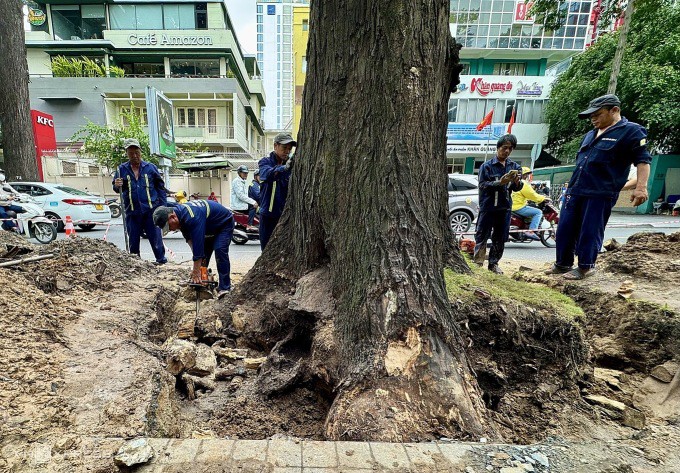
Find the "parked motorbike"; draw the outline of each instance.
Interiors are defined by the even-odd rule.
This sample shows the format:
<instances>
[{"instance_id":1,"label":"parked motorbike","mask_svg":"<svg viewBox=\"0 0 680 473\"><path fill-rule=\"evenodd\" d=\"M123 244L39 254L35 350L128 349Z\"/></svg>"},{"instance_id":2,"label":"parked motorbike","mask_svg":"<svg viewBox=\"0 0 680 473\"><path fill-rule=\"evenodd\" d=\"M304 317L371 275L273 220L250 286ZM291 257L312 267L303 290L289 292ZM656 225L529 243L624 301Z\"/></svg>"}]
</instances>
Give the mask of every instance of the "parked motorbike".
<instances>
[{"instance_id":1,"label":"parked motorbike","mask_svg":"<svg viewBox=\"0 0 680 473\"><path fill-rule=\"evenodd\" d=\"M33 198L26 194L14 194L15 198L12 202L16 205L21 207L25 210L20 213L8 211L8 217L17 219L17 225L18 233L26 238L35 238L39 243L46 244L56 239L57 235L56 229L52 221L45 216L45 212Z\"/></svg>"},{"instance_id":2,"label":"parked motorbike","mask_svg":"<svg viewBox=\"0 0 680 473\"><path fill-rule=\"evenodd\" d=\"M239 245L245 244L251 240L259 240L259 218L256 216L253 222L253 227L248 228L248 213L243 213L236 211L234 211L235 228L232 237L232 242Z\"/></svg>"},{"instance_id":3,"label":"parked motorbike","mask_svg":"<svg viewBox=\"0 0 680 473\"><path fill-rule=\"evenodd\" d=\"M120 203L119 203L117 198L113 198L109 199L106 199L106 205L108 205L110 209L112 218L116 218L120 217L122 213Z\"/></svg>"},{"instance_id":4,"label":"parked motorbike","mask_svg":"<svg viewBox=\"0 0 680 473\"><path fill-rule=\"evenodd\" d=\"M547 247L552 248L556 247L556 231L559 220L559 211L554 204L547 199L535 206L542 211L543 216L535 233L539 238L542 244ZM511 216L509 239L513 242L529 242L536 241L529 238L524 230L528 230L531 219L518 215L513 212Z\"/></svg>"}]
</instances>

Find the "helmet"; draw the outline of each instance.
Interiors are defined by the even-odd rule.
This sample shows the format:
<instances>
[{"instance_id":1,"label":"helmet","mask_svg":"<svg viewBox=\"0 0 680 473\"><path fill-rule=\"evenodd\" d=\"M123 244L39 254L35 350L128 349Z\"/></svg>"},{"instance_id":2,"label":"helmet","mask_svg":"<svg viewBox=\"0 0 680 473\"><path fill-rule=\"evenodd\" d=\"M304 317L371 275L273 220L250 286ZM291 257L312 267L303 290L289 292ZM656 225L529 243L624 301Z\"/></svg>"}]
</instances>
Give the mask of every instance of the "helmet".
<instances>
[{"instance_id":1,"label":"helmet","mask_svg":"<svg viewBox=\"0 0 680 473\"><path fill-rule=\"evenodd\" d=\"M532 174L533 172L529 167L523 166L522 169L522 175L528 174Z\"/></svg>"},{"instance_id":2,"label":"helmet","mask_svg":"<svg viewBox=\"0 0 680 473\"><path fill-rule=\"evenodd\" d=\"M186 191L182 190L177 192L176 191L175 197L179 199L180 198L186 198L187 196L187 195Z\"/></svg>"},{"instance_id":3,"label":"helmet","mask_svg":"<svg viewBox=\"0 0 680 473\"><path fill-rule=\"evenodd\" d=\"M242 165L238 167L237 172L242 173L240 172L246 173L250 172L249 171L248 167L246 165Z\"/></svg>"}]
</instances>

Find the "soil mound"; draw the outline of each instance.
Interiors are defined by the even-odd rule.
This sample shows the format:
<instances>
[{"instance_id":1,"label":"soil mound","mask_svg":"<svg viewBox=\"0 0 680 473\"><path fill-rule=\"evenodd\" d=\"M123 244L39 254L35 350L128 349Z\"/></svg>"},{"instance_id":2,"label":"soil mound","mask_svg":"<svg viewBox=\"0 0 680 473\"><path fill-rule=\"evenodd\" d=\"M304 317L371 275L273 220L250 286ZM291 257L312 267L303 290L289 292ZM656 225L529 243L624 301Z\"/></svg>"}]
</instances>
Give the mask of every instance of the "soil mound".
<instances>
[{"instance_id":1,"label":"soil mound","mask_svg":"<svg viewBox=\"0 0 680 473\"><path fill-rule=\"evenodd\" d=\"M676 279L677 273L680 269L680 232L669 234L650 232L641 232L631 236L625 244L604 254L602 260L605 269L611 273L630 274L642 278L666 282Z\"/></svg>"}]
</instances>

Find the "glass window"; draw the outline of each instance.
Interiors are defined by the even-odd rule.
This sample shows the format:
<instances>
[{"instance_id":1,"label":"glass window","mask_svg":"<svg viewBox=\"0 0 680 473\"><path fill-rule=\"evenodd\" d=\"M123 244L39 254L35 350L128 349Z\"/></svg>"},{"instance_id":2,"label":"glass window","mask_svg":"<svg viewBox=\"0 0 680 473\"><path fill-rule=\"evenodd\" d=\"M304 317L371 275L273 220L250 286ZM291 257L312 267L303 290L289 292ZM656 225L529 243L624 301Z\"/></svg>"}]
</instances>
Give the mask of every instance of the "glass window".
<instances>
[{"instance_id":1,"label":"glass window","mask_svg":"<svg viewBox=\"0 0 680 473\"><path fill-rule=\"evenodd\" d=\"M479 26L477 32L478 36L487 36L489 31L489 26Z\"/></svg>"},{"instance_id":2,"label":"glass window","mask_svg":"<svg viewBox=\"0 0 680 473\"><path fill-rule=\"evenodd\" d=\"M115 30L126 29L136 29L135 5L119 4L114 5L109 5L109 11L111 26L111 28Z\"/></svg>"},{"instance_id":3,"label":"glass window","mask_svg":"<svg viewBox=\"0 0 680 473\"><path fill-rule=\"evenodd\" d=\"M512 48L519 48L519 38L513 37L514 38L510 38L509 47Z\"/></svg>"},{"instance_id":4,"label":"glass window","mask_svg":"<svg viewBox=\"0 0 680 473\"><path fill-rule=\"evenodd\" d=\"M568 17L567 24L570 25L576 25L578 22L578 14L570 14Z\"/></svg>"},{"instance_id":5,"label":"glass window","mask_svg":"<svg viewBox=\"0 0 680 473\"><path fill-rule=\"evenodd\" d=\"M194 9L193 5L189 4L180 4L179 7L180 29L197 29L197 24L196 19L194 13Z\"/></svg>"},{"instance_id":6,"label":"glass window","mask_svg":"<svg viewBox=\"0 0 680 473\"><path fill-rule=\"evenodd\" d=\"M569 5L569 11L572 12L578 12L580 7L580 3L578 2L571 2Z\"/></svg>"},{"instance_id":7,"label":"glass window","mask_svg":"<svg viewBox=\"0 0 680 473\"><path fill-rule=\"evenodd\" d=\"M481 10L479 11L488 12L492 11L491 9L492 1L490 0L482 0L481 3Z\"/></svg>"},{"instance_id":8,"label":"glass window","mask_svg":"<svg viewBox=\"0 0 680 473\"><path fill-rule=\"evenodd\" d=\"M572 38L565 38L564 42L563 49L573 49L574 41L574 39Z\"/></svg>"},{"instance_id":9,"label":"glass window","mask_svg":"<svg viewBox=\"0 0 680 473\"><path fill-rule=\"evenodd\" d=\"M565 37L568 38L572 38L576 36L576 27L567 27L566 30Z\"/></svg>"},{"instance_id":10,"label":"glass window","mask_svg":"<svg viewBox=\"0 0 680 473\"><path fill-rule=\"evenodd\" d=\"M506 0L503 4L503 12L513 12L515 7L515 2L511 0Z\"/></svg>"},{"instance_id":11,"label":"glass window","mask_svg":"<svg viewBox=\"0 0 680 473\"><path fill-rule=\"evenodd\" d=\"M284 5L283 9L283 13L286 14L290 14L292 13L292 9L291 5Z\"/></svg>"},{"instance_id":12,"label":"glass window","mask_svg":"<svg viewBox=\"0 0 680 473\"><path fill-rule=\"evenodd\" d=\"M520 48L524 48L526 49L530 48L531 40L530 38L521 38L520 43Z\"/></svg>"},{"instance_id":13,"label":"glass window","mask_svg":"<svg viewBox=\"0 0 680 473\"><path fill-rule=\"evenodd\" d=\"M579 16L579 19L578 24L581 25L588 25L589 15L585 15L583 14Z\"/></svg>"},{"instance_id":14,"label":"glass window","mask_svg":"<svg viewBox=\"0 0 680 473\"><path fill-rule=\"evenodd\" d=\"M491 14L489 13L481 13L480 15L479 13L478 23L484 24L488 24L490 20L491 16Z\"/></svg>"},{"instance_id":15,"label":"glass window","mask_svg":"<svg viewBox=\"0 0 680 473\"><path fill-rule=\"evenodd\" d=\"M257 23L260 23L260 25L263 21L263 15L257 15Z\"/></svg>"},{"instance_id":16,"label":"glass window","mask_svg":"<svg viewBox=\"0 0 680 473\"><path fill-rule=\"evenodd\" d=\"M263 13L263 5L259 4L257 6L257 13Z\"/></svg>"},{"instance_id":17,"label":"glass window","mask_svg":"<svg viewBox=\"0 0 680 473\"><path fill-rule=\"evenodd\" d=\"M461 63L462 69L460 73L462 75L469 75L470 73L470 64L468 63Z\"/></svg>"},{"instance_id":18,"label":"glass window","mask_svg":"<svg viewBox=\"0 0 680 473\"><path fill-rule=\"evenodd\" d=\"M136 29L163 30L163 22L162 5L136 5Z\"/></svg>"},{"instance_id":19,"label":"glass window","mask_svg":"<svg viewBox=\"0 0 680 473\"><path fill-rule=\"evenodd\" d=\"M582 2L581 5L580 12L583 13L590 13L591 2Z\"/></svg>"},{"instance_id":20,"label":"glass window","mask_svg":"<svg viewBox=\"0 0 680 473\"><path fill-rule=\"evenodd\" d=\"M508 25L512 23L513 19L513 14L505 14L505 12L502 16L502 21L501 19L502 24Z\"/></svg>"},{"instance_id":21,"label":"glass window","mask_svg":"<svg viewBox=\"0 0 680 473\"><path fill-rule=\"evenodd\" d=\"M501 19L502 17L501 13L492 13L490 19L491 17L491 23L493 24L497 24L501 23Z\"/></svg>"},{"instance_id":22,"label":"glass window","mask_svg":"<svg viewBox=\"0 0 680 473\"><path fill-rule=\"evenodd\" d=\"M531 48L536 49L541 48L541 39L540 37L538 38L532 38L531 41Z\"/></svg>"},{"instance_id":23,"label":"glass window","mask_svg":"<svg viewBox=\"0 0 680 473\"><path fill-rule=\"evenodd\" d=\"M125 71L125 76L161 77L165 76L164 75L164 63L124 63L120 65Z\"/></svg>"},{"instance_id":24,"label":"glass window","mask_svg":"<svg viewBox=\"0 0 680 473\"><path fill-rule=\"evenodd\" d=\"M257 34L257 41L261 43L263 42L263 34Z\"/></svg>"},{"instance_id":25,"label":"glass window","mask_svg":"<svg viewBox=\"0 0 680 473\"><path fill-rule=\"evenodd\" d=\"M207 29L207 3L202 2L195 4L195 23L197 29ZM192 5L187 5L190 7Z\"/></svg>"},{"instance_id":26,"label":"glass window","mask_svg":"<svg viewBox=\"0 0 680 473\"><path fill-rule=\"evenodd\" d=\"M262 42L258 42L257 46L257 50L258 52L262 52L263 50L263 44ZM259 55L258 56L259 58Z\"/></svg>"},{"instance_id":27,"label":"glass window","mask_svg":"<svg viewBox=\"0 0 680 473\"><path fill-rule=\"evenodd\" d=\"M77 5L54 5L51 7L54 35L55 39L62 40L78 40L82 39L81 20L80 7Z\"/></svg>"},{"instance_id":28,"label":"glass window","mask_svg":"<svg viewBox=\"0 0 680 473\"><path fill-rule=\"evenodd\" d=\"M81 5L82 25L82 35L84 39L103 39L103 32L106 28L105 10L103 5Z\"/></svg>"},{"instance_id":29,"label":"glass window","mask_svg":"<svg viewBox=\"0 0 680 473\"><path fill-rule=\"evenodd\" d=\"M583 49L584 47L584 40L582 39L576 39L574 43L574 49Z\"/></svg>"},{"instance_id":30,"label":"glass window","mask_svg":"<svg viewBox=\"0 0 680 473\"><path fill-rule=\"evenodd\" d=\"M258 24L257 27L257 33L263 33L263 26L262 24Z\"/></svg>"},{"instance_id":31,"label":"glass window","mask_svg":"<svg viewBox=\"0 0 680 473\"><path fill-rule=\"evenodd\" d=\"M186 59L171 59L170 62L171 74L176 76L197 77L219 77L219 60L217 59L200 60Z\"/></svg>"},{"instance_id":32,"label":"glass window","mask_svg":"<svg viewBox=\"0 0 680 473\"><path fill-rule=\"evenodd\" d=\"M303 56L302 58L301 71L303 73L307 73L307 60L306 56Z\"/></svg>"},{"instance_id":33,"label":"glass window","mask_svg":"<svg viewBox=\"0 0 680 473\"><path fill-rule=\"evenodd\" d=\"M516 63L498 63L494 64L493 73L495 75L509 75L518 76L525 75L526 69L526 63L520 62Z\"/></svg>"},{"instance_id":34,"label":"glass window","mask_svg":"<svg viewBox=\"0 0 680 473\"><path fill-rule=\"evenodd\" d=\"M513 24L511 28L511 35L514 36L519 36L521 33L522 29L522 25Z\"/></svg>"},{"instance_id":35,"label":"glass window","mask_svg":"<svg viewBox=\"0 0 680 473\"><path fill-rule=\"evenodd\" d=\"M586 34L586 27L579 27L577 28L576 37L584 38Z\"/></svg>"},{"instance_id":36,"label":"glass window","mask_svg":"<svg viewBox=\"0 0 680 473\"><path fill-rule=\"evenodd\" d=\"M291 25L284 25L283 28L283 33L286 34L290 34L291 32Z\"/></svg>"},{"instance_id":37,"label":"glass window","mask_svg":"<svg viewBox=\"0 0 680 473\"><path fill-rule=\"evenodd\" d=\"M180 29L180 20L178 4L164 4L162 7L163 10L164 26L165 29L173 30Z\"/></svg>"},{"instance_id":38,"label":"glass window","mask_svg":"<svg viewBox=\"0 0 680 473\"><path fill-rule=\"evenodd\" d=\"M515 105L515 101L513 100L508 100L505 107L505 112L504 123L509 123L512 115L513 110Z\"/></svg>"},{"instance_id":39,"label":"glass window","mask_svg":"<svg viewBox=\"0 0 680 473\"><path fill-rule=\"evenodd\" d=\"M505 37L501 37L498 42L498 47L501 48L508 48L509 46L509 38Z\"/></svg>"},{"instance_id":40,"label":"glass window","mask_svg":"<svg viewBox=\"0 0 680 473\"><path fill-rule=\"evenodd\" d=\"M304 31L308 31L309 29L309 21L305 19L303 19L302 22L302 30Z\"/></svg>"},{"instance_id":41,"label":"glass window","mask_svg":"<svg viewBox=\"0 0 680 473\"><path fill-rule=\"evenodd\" d=\"M449 101L448 108L448 121L451 122L455 122L456 120L457 111L458 107L458 100L454 99L450 99Z\"/></svg>"},{"instance_id":42,"label":"glass window","mask_svg":"<svg viewBox=\"0 0 680 473\"><path fill-rule=\"evenodd\" d=\"M531 36L532 32L532 28L533 29L531 25L523 25L521 31L521 36L526 37Z\"/></svg>"}]
</instances>

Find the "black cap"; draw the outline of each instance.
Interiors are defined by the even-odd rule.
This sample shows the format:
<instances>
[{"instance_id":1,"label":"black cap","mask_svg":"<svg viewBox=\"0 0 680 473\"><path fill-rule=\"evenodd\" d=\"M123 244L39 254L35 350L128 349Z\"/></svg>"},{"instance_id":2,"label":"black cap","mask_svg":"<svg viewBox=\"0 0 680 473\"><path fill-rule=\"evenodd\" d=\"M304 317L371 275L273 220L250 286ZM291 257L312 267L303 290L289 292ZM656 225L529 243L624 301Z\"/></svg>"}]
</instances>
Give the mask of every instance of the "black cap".
<instances>
[{"instance_id":1,"label":"black cap","mask_svg":"<svg viewBox=\"0 0 680 473\"><path fill-rule=\"evenodd\" d=\"M169 230L168 217L174 212L174 208L162 206L155 209L152 216L153 222L157 227L161 228L163 235L167 234Z\"/></svg>"},{"instance_id":2,"label":"black cap","mask_svg":"<svg viewBox=\"0 0 680 473\"><path fill-rule=\"evenodd\" d=\"M587 109L579 113L578 116L581 119L589 118L591 114L596 112L602 108L606 106L616 106L620 107L621 103L620 99L614 94L608 94L591 100Z\"/></svg>"},{"instance_id":3,"label":"black cap","mask_svg":"<svg viewBox=\"0 0 680 473\"><path fill-rule=\"evenodd\" d=\"M280 133L275 136L274 143L277 144L291 144L295 147L297 147L297 142L295 141L290 133L287 133L283 132L285 133Z\"/></svg>"}]
</instances>

